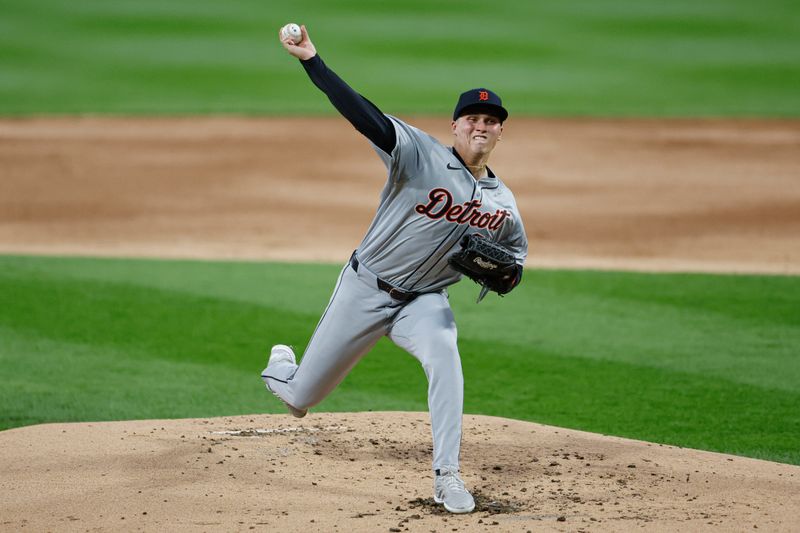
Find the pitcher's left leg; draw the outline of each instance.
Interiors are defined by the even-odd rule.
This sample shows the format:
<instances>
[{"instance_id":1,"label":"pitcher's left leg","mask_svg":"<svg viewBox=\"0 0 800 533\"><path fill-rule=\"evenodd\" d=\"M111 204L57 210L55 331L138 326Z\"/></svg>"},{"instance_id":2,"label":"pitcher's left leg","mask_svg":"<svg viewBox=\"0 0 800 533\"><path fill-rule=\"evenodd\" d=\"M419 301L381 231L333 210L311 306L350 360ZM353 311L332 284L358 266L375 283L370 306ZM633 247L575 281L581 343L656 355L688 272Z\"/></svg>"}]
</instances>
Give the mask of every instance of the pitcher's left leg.
<instances>
[{"instance_id":1,"label":"pitcher's left leg","mask_svg":"<svg viewBox=\"0 0 800 533\"><path fill-rule=\"evenodd\" d=\"M389 334L392 340L419 360L429 381L428 400L433 438L433 469L458 471L462 426L463 402L463 375L457 344L457 331L455 321L445 293L431 293L422 295L403 307L394 318Z\"/></svg>"}]
</instances>

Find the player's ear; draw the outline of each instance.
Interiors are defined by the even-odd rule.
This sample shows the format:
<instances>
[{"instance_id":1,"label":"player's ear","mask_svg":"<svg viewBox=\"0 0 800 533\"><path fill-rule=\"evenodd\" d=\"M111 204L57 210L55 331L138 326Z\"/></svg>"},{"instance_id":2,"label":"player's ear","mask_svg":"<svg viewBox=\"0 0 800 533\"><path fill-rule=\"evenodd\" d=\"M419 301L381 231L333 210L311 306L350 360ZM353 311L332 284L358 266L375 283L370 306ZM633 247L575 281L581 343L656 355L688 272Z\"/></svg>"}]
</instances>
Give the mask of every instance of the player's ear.
<instances>
[{"instance_id":1,"label":"player's ear","mask_svg":"<svg viewBox=\"0 0 800 533\"><path fill-rule=\"evenodd\" d=\"M454 135L456 131L456 122L455 120L451 122L451 129Z\"/></svg>"}]
</instances>

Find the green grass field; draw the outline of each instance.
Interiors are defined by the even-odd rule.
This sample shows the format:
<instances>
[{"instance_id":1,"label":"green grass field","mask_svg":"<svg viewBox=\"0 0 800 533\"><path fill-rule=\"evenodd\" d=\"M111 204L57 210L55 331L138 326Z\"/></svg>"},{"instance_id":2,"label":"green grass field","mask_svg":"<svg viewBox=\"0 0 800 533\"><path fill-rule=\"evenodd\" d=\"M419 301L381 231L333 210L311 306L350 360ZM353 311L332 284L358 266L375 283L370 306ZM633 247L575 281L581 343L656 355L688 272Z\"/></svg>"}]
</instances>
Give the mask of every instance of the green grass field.
<instances>
[{"instance_id":1,"label":"green grass field","mask_svg":"<svg viewBox=\"0 0 800 533\"><path fill-rule=\"evenodd\" d=\"M465 0L385 2L309 0L305 2L107 0L0 0L0 115L97 113L170 114L222 113L287 114L334 113L326 98L313 87L296 61L287 56L276 40L279 26L291 20L307 24L322 56L342 77L388 112L449 114L459 91L487 84L503 95L512 114L635 116L800 116L800 11L794 1L695 0L577 0L503 1Z\"/></svg>"},{"instance_id":2,"label":"green grass field","mask_svg":"<svg viewBox=\"0 0 800 533\"><path fill-rule=\"evenodd\" d=\"M328 65L388 113L449 114L459 91L484 84L498 90L512 114L583 116L800 117L800 10L789 0L712 0L504 1L308 2L103 0L0 0L0 116L63 114L181 114L230 113L284 115L335 113L328 101L277 43L277 29L289 20L306 24ZM528 420L597 432L800 464L800 277L693 275L531 270L520 288L503 300L492 296L475 306L476 286L465 281L451 289L466 380L466 411ZM264 389L259 376L271 343L291 343L301 352L329 298L339 267L235 262L158 261L0 256L0 429L44 422L219 416L284 410ZM426 382L417 361L384 340L318 409L329 411L426 410Z\"/></svg>"},{"instance_id":3,"label":"green grass field","mask_svg":"<svg viewBox=\"0 0 800 533\"><path fill-rule=\"evenodd\" d=\"M492 296L475 306L476 286L467 280L451 288L451 299L458 322L466 385L466 411L521 419L659 442L800 464L800 310L800 277L691 275L529 270L521 287L504 299ZM0 428L54 421L197 417L285 411L264 388L259 376L271 343L289 343L302 351L330 295L339 267L328 265L296 265L244 262L206 262L0 256ZM318 409L323 411L426 410L426 381L415 359L384 340Z\"/></svg>"}]
</instances>

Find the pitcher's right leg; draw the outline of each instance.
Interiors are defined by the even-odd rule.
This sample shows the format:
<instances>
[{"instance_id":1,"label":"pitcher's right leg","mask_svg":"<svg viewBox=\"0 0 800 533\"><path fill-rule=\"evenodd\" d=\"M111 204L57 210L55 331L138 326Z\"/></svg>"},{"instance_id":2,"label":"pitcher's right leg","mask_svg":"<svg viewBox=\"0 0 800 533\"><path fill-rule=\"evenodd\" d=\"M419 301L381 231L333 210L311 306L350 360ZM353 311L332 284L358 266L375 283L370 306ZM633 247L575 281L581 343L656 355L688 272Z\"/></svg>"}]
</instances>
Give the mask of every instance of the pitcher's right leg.
<instances>
[{"instance_id":1,"label":"pitcher's right leg","mask_svg":"<svg viewBox=\"0 0 800 533\"><path fill-rule=\"evenodd\" d=\"M269 389L286 403L301 412L319 403L338 385L355 365L386 332L386 315L382 309L390 300L387 294L361 279L348 264L343 270L330 301L311 338L299 365L278 361L269 365L262 374Z\"/></svg>"}]
</instances>

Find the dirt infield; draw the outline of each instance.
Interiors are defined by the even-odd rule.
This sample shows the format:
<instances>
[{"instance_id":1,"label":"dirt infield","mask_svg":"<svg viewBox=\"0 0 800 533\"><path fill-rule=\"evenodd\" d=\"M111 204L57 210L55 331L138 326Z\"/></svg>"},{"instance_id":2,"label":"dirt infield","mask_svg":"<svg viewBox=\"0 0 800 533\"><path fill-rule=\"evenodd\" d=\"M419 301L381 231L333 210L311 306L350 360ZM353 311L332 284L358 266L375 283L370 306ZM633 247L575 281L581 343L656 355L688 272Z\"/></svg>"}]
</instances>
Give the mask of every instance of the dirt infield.
<instances>
[{"instance_id":1,"label":"dirt infield","mask_svg":"<svg viewBox=\"0 0 800 533\"><path fill-rule=\"evenodd\" d=\"M319 531L323 532L456 531L699 531L795 531L800 495L800 467L658 445L491 417L466 416L462 457L465 481L476 490L477 510L470 515L450 516L433 503L430 470L430 427L426 413L314 414L300 421L279 415L192 420L43 425L0 432L3 506L2 531L56 531L129 530L164 531Z\"/></svg>"},{"instance_id":2,"label":"dirt infield","mask_svg":"<svg viewBox=\"0 0 800 533\"><path fill-rule=\"evenodd\" d=\"M645 531L796 531L800 494L800 467L644 443L489 417L466 416L463 449L464 480L476 491L478 510L469 516L447 516L431 502L430 429L426 413L312 414L301 421L274 415L198 420L43 425L0 432L0 531L76 531L97 530L196 531ZM0 119L0 253L263 259L343 262L359 242L372 217L386 173L366 143L341 119L250 119L232 117L179 119ZM594 120L517 119L509 122L491 166L514 189L531 242L529 266L735 272L800 273L800 121ZM448 141L447 121L410 118L411 122Z\"/></svg>"},{"instance_id":3,"label":"dirt infield","mask_svg":"<svg viewBox=\"0 0 800 533\"><path fill-rule=\"evenodd\" d=\"M0 252L172 257L255 258L343 262L360 241L374 213L386 173L366 141L342 119L244 119L240 118L148 119L0 119ZM509 121L490 163L514 191L531 241L529 265L674 270L800 273L800 121L588 120L518 119ZM448 143L450 136L446 119L408 119Z\"/></svg>"}]
</instances>

